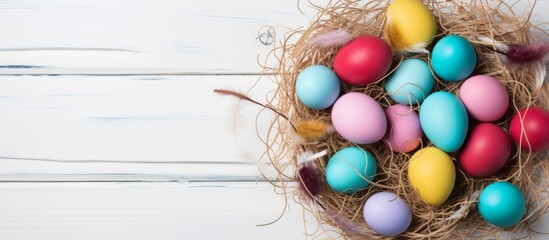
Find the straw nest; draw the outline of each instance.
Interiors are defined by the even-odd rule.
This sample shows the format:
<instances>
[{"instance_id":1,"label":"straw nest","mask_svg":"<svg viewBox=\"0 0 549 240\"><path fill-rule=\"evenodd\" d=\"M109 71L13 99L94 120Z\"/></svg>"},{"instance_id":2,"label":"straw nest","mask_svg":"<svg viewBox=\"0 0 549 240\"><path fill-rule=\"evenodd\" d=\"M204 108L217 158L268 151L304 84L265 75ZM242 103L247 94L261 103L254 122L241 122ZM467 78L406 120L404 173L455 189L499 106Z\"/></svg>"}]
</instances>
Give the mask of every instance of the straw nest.
<instances>
[{"instance_id":1,"label":"straw nest","mask_svg":"<svg viewBox=\"0 0 549 240\"><path fill-rule=\"evenodd\" d=\"M542 217L549 210L549 162L546 152L536 153L514 147L506 166L495 174L484 178L473 178L462 172L456 160L456 154L449 154L456 165L456 179L453 192L443 205L436 207L429 205L420 198L408 182L406 171L411 154L394 153L380 142L372 144L358 146L371 152L377 158L378 170L374 182L366 189L353 194L344 194L333 191L327 184L324 177L326 164L331 155L341 148L355 145L335 134L316 142L296 145L289 123L307 119L318 119L330 122L330 110L313 110L300 103L295 93L295 82L299 73L308 66L319 64L331 67L337 47L325 48L309 44L312 37L325 31L344 28L354 36L372 35L384 38L383 29L386 11L390 0L371 0L366 1L338 1L322 7L316 7L319 13L307 28L290 31L278 44L269 56L277 59L277 65L268 69L276 74L269 76L277 85L269 105L288 117L289 121L277 115L274 119L265 141L268 148L264 160L279 172L277 181L272 182L276 189L288 198L292 198L302 204L304 208L316 216L321 224L319 228L308 232L313 235L326 230L325 224L335 226L341 236L350 239L374 239L383 238L367 228L362 215L362 208L367 198L376 192L391 191L403 198L410 205L413 215L412 225L398 238L475 238L489 235L493 237L504 232L532 233L530 226ZM520 109L529 106L535 106L547 109L549 105L549 85L545 82L540 89L535 86L536 72L526 67L518 67L505 64L503 55L496 50L495 43L478 40L483 36L505 44L521 44L535 42L548 37L541 27L531 24L527 17L517 17L511 6L501 1L428 0L423 2L434 12L438 25L436 40L448 34L455 34L465 37L474 45L478 58L477 68L474 74L484 74L493 76L501 81L508 89L510 100L508 111L496 124L508 131L512 116ZM519 225L508 229L497 228L484 221L476 209L476 199L472 198L473 193L498 180L510 181L522 190L527 200L527 213ZM328 155L315 161L321 176L321 188L314 200L287 182L298 181L296 157L305 150L316 152L324 149L328 149ZM383 79L372 84L361 86L342 84L342 92L363 92L375 98L384 109L395 103L383 91ZM332 217L328 216L325 209L344 216L365 229L363 236L348 231L337 224ZM449 82L436 79L433 91L442 90L457 93L462 82ZM430 62L428 53L405 55L394 51L392 70L406 57L416 57ZM447 219L460 209L466 213L457 218ZM420 148L430 146L428 139L424 137ZM470 122L471 127L477 122Z\"/></svg>"}]
</instances>

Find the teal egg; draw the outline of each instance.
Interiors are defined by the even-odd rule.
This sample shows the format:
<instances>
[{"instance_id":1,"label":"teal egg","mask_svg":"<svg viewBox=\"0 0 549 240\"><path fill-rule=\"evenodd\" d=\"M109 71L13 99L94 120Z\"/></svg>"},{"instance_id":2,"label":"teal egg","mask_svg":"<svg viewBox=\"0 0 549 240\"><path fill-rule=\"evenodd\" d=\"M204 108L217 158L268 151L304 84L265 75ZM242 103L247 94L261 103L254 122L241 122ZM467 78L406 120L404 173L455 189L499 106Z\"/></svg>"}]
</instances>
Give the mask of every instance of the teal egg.
<instances>
[{"instance_id":1,"label":"teal egg","mask_svg":"<svg viewBox=\"0 0 549 240\"><path fill-rule=\"evenodd\" d=\"M471 43L461 36L453 35L448 35L437 42L432 51L431 60L433 71L441 78L447 81L455 82L463 80L472 74L476 67L477 59L475 50Z\"/></svg>"},{"instance_id":2,"label":"teal egg","mask_svg":"<svg viewBox=\"0 0 549 240\"><path fill-rule=\"evenodd\" d=\"M411 105L423 102L423 101L430 93L434 84L434 78L427 63L420 59L415 59L413 58L404 60L388 79L385 82L384 88L391 98L398 103L405 105Z\"/></svg>"},{"instance_id":3,"label":"teal egg","mask_svg":"<svg viewBox=\"0 0 549 240\"><path fill-rule=\"evenodd\" d=\"M313 109L320 110L328 108L335 102L339 95L340 91L340 83L336 74L328 67L320 65L315 65L305 68L298 76L296 83L296 92L299 100L306 106Z\"/></svg>"},{"instance_id":4,"label":"teal egg","mask_svg":"<svg viewBox=\"0 0 549 240\"><path fill-rule=\"evenodd\" d=\"M526 206L525 199L522 192L514 185L508 182L494 182L483 189L479 198L478 208L481 215L488 223L500 227L510 227L519 223L526 212Z\"/></svg>"},{"instance_id":5,"label":"teal egg","mask_svg":"<svg viewBox=\"0 0 549 240\"><path fill-rule=\"evenodd\" d=\"M326 180L331 188L338 192L349 193L354 193L365 188L369 185L369 181L373 181L377 168L376 161L373 155L368 151L352 146L354 147L348 147L340 150L333 155L329 161L326 168Z\"/></svg>"},{"instance_id":6,"label":"teal egg","mask_svg":"<svg viewBox=\"0 0 549 240\"><path fill-rule=\"evenodd\" d=\"M420 124L427 138L438 148L446 152L455 152L461 147L465 140L467 134L468 124L468 117L466 109L462 102L455 95L448 92L440 91L432 94L427 97L422 104L419 112Z\"/></svg>"}]
</instances>

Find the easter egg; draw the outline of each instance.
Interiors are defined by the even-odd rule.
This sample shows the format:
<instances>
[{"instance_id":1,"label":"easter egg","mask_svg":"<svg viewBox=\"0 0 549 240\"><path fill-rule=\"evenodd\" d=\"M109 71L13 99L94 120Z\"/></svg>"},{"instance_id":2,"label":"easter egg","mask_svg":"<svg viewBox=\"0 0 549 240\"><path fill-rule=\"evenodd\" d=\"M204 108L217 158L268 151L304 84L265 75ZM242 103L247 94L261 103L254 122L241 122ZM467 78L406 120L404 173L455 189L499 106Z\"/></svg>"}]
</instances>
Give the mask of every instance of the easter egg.
<instances>
[{"instance_id":1,"label":"easter egg","mask_svg":"<svg viewBox=\"0 0 549 240\"><path fill-rule=\"evenodd\" d=\"M334 58L333 67L337 75L344 81L352 84L365 85L376 81L380 79L389 72L392 62L392 53L390 48L385 41L377 37L366 35L355 38L339 49Z\"/></svg>"},{"instance_id":2,"label":"easter egg","mask_svg":"<svg viewBox=\"0 0 549 240\"><path fill-rule=\"evenodd\" d=\"M330 107L336 100L340 92L340 83L337 76L330 68L320 65L314 65L306 68L298 75L296 82L296 92L299 100L306 106L313 109L320 110Z\"/></svg>"},{"instance_id":3,"label":"easter egg","mask_svg":"<svg viewBox=\"0 0 549 240\"><path fill-rule=\"evenodd\" d=\"M427 63L420 59L415 59L413 58L404 60L385 82L384 87L385 91L389 94L390 97L398 103L406 105L412 105L418 103L422 103L425 98L430 94L434 84L434 78Z\"/></svg>"},{"instance_id":4,"label":"easter egg","mask_svg":"<svg viewBox=\"0 0 549 240\"><path fill-rule=\"evenodd\" d=\"M391 44L393 46L399 50L415 50L419 48L424 48L430 44L437 31L437 25L433 14L426 5L417 0L395 0L389 7L387 10L386 29L386 36Z\"/></svg>"},{"instance_id":5,"label":"easter egg","mask_svg":"<svg viewBox=\"0 0 549 240\"><path fill-rule=\"evenodd\" d=\"M459 156L460 165L464 172L475 177L482 177L490 175L496 172L504 166L511 154L512 145L508 135L497 125L490 123L483 123L476 126L471 130L466 142L460 151Z\"/></svg>"},{"instance_id":6,"label":"easter egg","mask_svg":"<svg viewBox=\"0 0 549 240\"><path fill-rule=\"evenodd\" d=\"M484 220L493 225L500 227L510 227L519 223L526 212L526 206L525 199L522 192L514 184L507 182L494 182L484 188L479 196L478 209Z\"/></svg>"},{"instance_id":7,"label":"easter egg","mask_svg":"<svg viewBox=\"0 0 549 240\"><path fill-rule=\"evenodd\" d=\"M479 75L468 78L460 88L459 97L465 106L470 116L482 122L492 122L497 120L503 116L507 110L509 102L509 97L505 86L495 78L485 75Z\"/></svg>"},{"instance_id":8,"label":"easter egg","mask_svg":"<svg viewBox=\"0 0 549 240\"><path fill-rule=\"evenodd\" d=\"M332 108L331 116L333 125L336 131L344 138L354 143L361 144L368 144L376 142L382 139L385 133L387 124L384 112L378 102L371 97L365 94L356 92L351 92L342 96L337 100Z\"/></svg>"},{"instance_id":9,"label":"easter egg","mask_svg":"<svg viewBox=\"0 0 549 240\"><path fill-rule=\"evenodd\" d=\"M387 130L382 142L394 152L403 152L403 153L412 151L420 145L423 134L419 120L419 117L417 113L406 106L398 104L391 106L384 111L387 119Z\"/></svg>"},{"instance_id":10,"label":"easter egg","mask_svg":"<svg viewBox=\"0 0 549 240\"><path fill-rule=\"evenodd\" d=\"M338 192L349 193L354 193L365 188L369 185L369 181L373 181L377 168L376 162L374 157L370 152L357 147L347 147L336 152L329 160L326 169L326 178L327 182L331 188Z\"/></svg>"},{"instance_id":11,"label":"easter egg","mask_svg":"<svg viewBox=\"0 0 549 240\"><path fill-rule=\"evenodd\" d=\"M475 50L471 44L463 37L455 35L448 35L437 42L432 50L431 61L434 72L441 78L445 80L454 82L463 80L473 73L476 67L477 59Z\"/></svg>"},{"instance_id":12,"label":"easter egg","mask_svg":"<svg viewBox=\"0 0 549 240\"><path fill-rule=\"evenodd\" d=\"M408 178L411 185L419 194L421 198L429 204L435 206L441 205L450 195L454 186L455 178L455 167L449 155L435 147L427 147L417 151L411 158L408 167Z\"/></svg>"},{"instance_id":13,"label":"easter egg","mask_svg":"<svg viewBox=\"0 0 549 240\"><path fill-rule=\"evenodd\" d=\"M410 226L412 218L412 213L410 208L406 202L399 196L391 192L378 192L369 197L364 204L363 212L364 218L369 228L378 234L385 236L395 236L404 232Z\"/></svg>"},{"instance_id":14,"label":"easter egg","mask_svg":"<svg viewBox=\"0 0 549 240\"><path fill-rule=\"evenodd\" d=\"M464 142L467 134L468 124L468 117L467 112L463 104L456 96L448 92L440 91L430 95L425 99L420 108L419 114L421 126L423 131L429 140L437 147L447 152L453 152L458 150Z\"/></svg>"},{"instance_id":15,"label":"easter egg","mask_svg":"<svg viewBox=\"0 0 549 240\"><path fill-rule=\"evenodd\" d=\"M517 113L514 116L511 121L510 129L510 133L514 140L522 149L526 150L530 149L535 152L549 150L549 111L535 107L523 108Z\"/></svg>"}]
</instances>

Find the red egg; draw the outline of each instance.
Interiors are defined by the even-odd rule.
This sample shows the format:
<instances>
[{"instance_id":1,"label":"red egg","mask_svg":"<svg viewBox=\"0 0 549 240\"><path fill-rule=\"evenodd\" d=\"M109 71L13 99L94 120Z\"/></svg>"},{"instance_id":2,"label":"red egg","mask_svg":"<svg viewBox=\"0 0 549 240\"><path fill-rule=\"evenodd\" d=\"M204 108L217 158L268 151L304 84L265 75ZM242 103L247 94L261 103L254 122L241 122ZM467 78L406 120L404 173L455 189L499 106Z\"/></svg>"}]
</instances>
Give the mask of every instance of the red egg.
<instances>
[{"instance_id":1,"label":"red egg","mask_svg":"<svg viewBox=\"0 0 549 240\"><path fill-rule=\"evenodd\" d=\"M387 43L378 37L365 35L367 36L361 36L351 41L342 47L335 55L333 67L339 78L348 83L362 85L368 84L379 80L389 72L392 62L392 53L390 48Z\"/></svg>"},{"instance_id":2,"label":"red egg","mask_svg":"<svg viewBox=\"0 0 549 240\"><path fill-rule=\"evenodd\" d=\"M490 175L496 172L503 167L509 158L511 153L512 144L510 139L503 129L496 125L491 123L483 123L474 127L471 131L466 141L459 154L459 162L464 172L475 177L482 177Z\"/></svg>"},{"instance_id":3,"label":"red egg","mask_svg":"<svg viewBox=\"0 0 549 240\"><path fill-rule=\"evenodd\" d=\"M530 108L525 108L519 111L512 119L510 127L510 133L516 143L523 149L528 150L530 149L535 152L549 150L549 112L543 109L535 107L528 107Z\"/></svg>"}]
</instances>

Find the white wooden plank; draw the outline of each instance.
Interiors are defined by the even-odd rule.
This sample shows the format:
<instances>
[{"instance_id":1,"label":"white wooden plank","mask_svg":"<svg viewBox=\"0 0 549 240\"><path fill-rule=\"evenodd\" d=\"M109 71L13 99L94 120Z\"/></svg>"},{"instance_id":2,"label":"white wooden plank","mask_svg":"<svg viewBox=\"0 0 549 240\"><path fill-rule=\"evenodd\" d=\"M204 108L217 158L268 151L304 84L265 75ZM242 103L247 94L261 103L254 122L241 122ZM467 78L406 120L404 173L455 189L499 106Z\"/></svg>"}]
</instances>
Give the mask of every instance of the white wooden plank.
<instances>
[{"instance_id":1,"label":"white wooden plank","mask_svg":"<svg viewBox=\"0 0 549 240\"><path fill-rule=\"evenodd\" d=\"M83 76L0 76L0 158L0 174L112 174L197 175L258 176L255 164L266 148L259 139L256 130L256 117L262 108L213 93L213 89L222 88L245 91L258 80L260 76L115 76L105 77ZM264 77L249 95L263 102L274 85ZM257 119L260 136L265 137L264 132L273 115L270 111L263 111ZM198 163L208 163L213 166L206 172L196 171Z\"/></svg>"},{"instance_id":2,"label":"white wooden plank","mask_svg":"<svg viewBox=\"0 0 549 240\"><path fill-rule=\"evenodd\" d=\"M260 29L267 26L286 26L297 28L307 24L310 16L303 15L298 10L296 1L280 1L260 0L256 1L238 0L229 1L207 0L180 1L176 0L137 1L133 0L33 0L7 1L0 1L0 68L1 73L14 74L22 72L39 74L64 73L114 74L125 73L224 73L261 72L256 60L258 54L263 56L272 49L272 45L266 46L259 41ZM282 36L287 29L278 27L274 29L277 36ZM310 10L304 2L304 10Z\"/></svg>"},{"instance_id":3,"label":"white wooden plank","mask_svg":"<svg viewBox=\"0 0 549 240\"><path fill-rule=\"evenodd\" d=\"M303 239L304 226L301 207L292 202L284 217L275 224L263 227L255 226L273 221L284 211L284 202L282 197L274 194L271 186L267 184L239 183L193 184L157 183L123 184L109 183L0 183L0 239L9 240L84 240L88 239L117 240L221 239Z\"/></svg>"},{"instance_id":4,"label":"white wooden plank","mask_svg":"<svg viewBox=\"0 0 549 240\"><path fill-rule=\"evenodd\" d=\"M301 207L291 200L285 211L283 196L275 195L270 184L239 183L221 183L36 183L0 183L0 239L11 240L84 240L88 239L145 240L156 239L163 240L190 239L243 239L329 239L325 234L315 238L307 238L304 233L314 231L318 224L310 214L304 213ZM549 214L534 229L540 232L549 232ZM276 223L263 227L255 226L273 221L284 211L285 215ZM532 239L545 239L546 235L534 234ZM514 237L524 236L520 234Z\"/></svg>"},{"instance_id":5,"label":"white wooden plank","mask_svg":"<svg viewBox=\"0 0 549 240\"><path fill-rule=\"evenodd\" d=\"M107 0L2 0L0 7L0 74L168 74L211 73L259 73L261 70L256 60L263 61L267 53L272 49L272 45L264 46L258 38L260 34L267 32L267 26L275 26L274 33L279 41L288 30L284 27L297 28L306 26L315 13L308 1L299 1L299 5L304 14L297 9L298 1L293 0L278 1L262 0L253 1L241 0L224 1L216 0L190 0L186 1L168 0L145 1L125 0L112 1ZM549 8L549 1L538 1L531 22L540 23ZM518 1L514 8L518 14L528 14L523 10L531 8L530 1ZM310 2L321 6L327 4L329 0L314 0Z\"/></svg>"}]
</instances>

